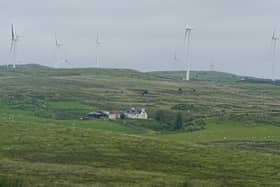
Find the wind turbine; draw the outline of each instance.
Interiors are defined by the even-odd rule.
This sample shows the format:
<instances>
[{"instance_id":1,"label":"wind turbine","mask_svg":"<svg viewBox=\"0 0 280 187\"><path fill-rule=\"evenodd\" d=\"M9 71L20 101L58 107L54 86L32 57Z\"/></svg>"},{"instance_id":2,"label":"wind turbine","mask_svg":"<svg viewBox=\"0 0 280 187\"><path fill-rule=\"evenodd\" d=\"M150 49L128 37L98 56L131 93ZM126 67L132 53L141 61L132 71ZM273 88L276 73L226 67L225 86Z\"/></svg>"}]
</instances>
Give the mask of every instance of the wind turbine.
<instances>
[{"instance_id":1,"label":"wind turbine","mask_svg":"<svg viewBox=\"0 0 280 187\"><path fill-rule=\"evenodd\" d=\"M173 56L173 61L172 65L173 65L175 70L177 70L177 63L180 61L177 54L177 52L175 49Z\"/></svg>"},{"instance_id":2,"label":"wind turbine","mask_svg":"<svg viewBox=\"0 0 280 187\"><path fill-rule=\"evenodd\" d=\"M96 42L96 63L97 67L100 67L100 60L99 53L99 49L101 46L100 38L99 33L97 33Z\"/></svg>"},{"instance_id":3,"label":"wind turbine","mask_svg":"<svg viewBox=\"0 0 280 187\"><path fill-rule=\"evenodd\" d=\"M210 71L214 71L215 67L215 64L211 63L210 66Z\"/></svg>"},{"instance_id":4,"label":"wind turbine","mask_svg":"<svg viewBox=\"0 0 280 187\"><path fill-rule=\"evenodd\" d=\"M173 58L174 62L177 62L178 60L177 53L178 52L174 51L174 57Z\"/></svg>"},{"instance_id":5,"label":"wind turbine","mask_svg":"<svg viewBox=\"0 0 280 187\"><path fill-rule=\"evenodd\" d=\"M279 42L279 36L276 35L276 30L274 30L272 37L273 53L272 52L273 57L272 66L272 79L274 82L275 78L275 69L274 71L275 67L276 55L278 40Z\"/></svg>"},{"instance_id":6,"label":"wind turbine","mask_svg":"<svg viewBox=\"0 0 280 187\"><path fill-rule=\"evenodd\" d=\"M65 63L70 64L70 63L66 57L65 59L65 55L64 53L62 58L60 55L60 53L62 49L63 45L63 43L57 39L57 36L55 32L55 45L56 49L55 56L55 62L56 60L55 67L59 66L57 65L61 63L59 62L62 61Z\"/></svg>"},{"instance_id":7,"label":"wind turbine","mask_svg":"<svg viewBox=\"0 0 280 187\"><path fill-rule=\"evenodd\" d=\"M13 61L13 68L16 68L17 55L16 51L17 53L17 44L19 40L20 36L16 34L13 23L11 26L11 39L10 54L12 55Z\"/></svg>"},{"instance_id":8,"label":"wind turbine","mask_svg":"<svg viewBox=\"0 0 280 187\"><path fill-rule=\"evenodd\" d=\"M55 34L55 42L56 48L60 48L64 45L57 39L56 33Z\"/></svg>"},{"instance_id":9,"label":"wind turbine","mask_svg":"<svg viewBox=\"0 0 280 187\"><path fill-rule=\"evenodd\" d=\"M189 57L190 55L190 47L191 37L191 33L193 29L192 27L188 26L185 29L184 48L185 48L184 52L185 50L185 59L187 67L186 72L186 76L184 80L189 81L190 79L190 66L191 66Z\"/></svg>"}]
</instances>

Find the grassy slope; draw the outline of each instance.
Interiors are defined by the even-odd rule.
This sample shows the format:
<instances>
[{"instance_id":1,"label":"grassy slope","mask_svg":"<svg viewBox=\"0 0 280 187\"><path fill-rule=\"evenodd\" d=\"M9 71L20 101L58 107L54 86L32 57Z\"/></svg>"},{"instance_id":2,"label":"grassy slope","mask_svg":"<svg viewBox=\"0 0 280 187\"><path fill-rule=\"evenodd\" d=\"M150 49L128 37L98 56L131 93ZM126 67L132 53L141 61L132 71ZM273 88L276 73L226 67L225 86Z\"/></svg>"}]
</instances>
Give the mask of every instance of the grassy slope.
<instances>
[{"instance_id":1,"label":"grassy slope","mask_svg":"<svg viewBox=\"0 0 280 187\"><path fill-rule=\"evenodd\" d=\"M207 127L205 130L189 133L179 133L169 134L157 136L165 140L169 140L181 142L199 142L203 143L207 142L224 141L234 141L238 140L249 141L280 141L280 137L279 136L280 132L280 128L278 127L262 123L246 123L248 122L243 123L238 121L212 121L207 122Z\"/></svg>"},{"instance_id":2,"label":"grassy slope","mask_svg":"<svg viewBox=\"0 0 280 187\"><path fill-rule=\"evenodd\" d=\"M221 141L238 140L242 141L247 140L259 141L268 140L278 141L279 129L269 124L261 123L256 124L250 120L234 121L228 116L232 114L239 114L279 115L280 91L278 87L269 85L231 83L199 82L186 83L179 81L162 79L157 76L144 74L128 70L106 70L88 69L56 70L37 68L17 69L14 73L1 69L0 74L1 115L0 120L0 182L2 177L18 177L28 183L40 183L49 186L54 184L70 186L104 185L145 186L157 185L200 186L255 186L260 185L279 186L279 175L277 166L280 162L280 155L272 153L257 152L253 149L241 150L237 147L218 147L210 145L196 145L197 142L210 143L214 141ZM102 109L113 109L126 108L130 106L145 106L151 112L159 108L168 110L177 103L192 103L199 109L195 111L182 111L183 115L202 116L209 118L206 130L192 133L167 134L146 134L136 129L105 121L78 121L78 117L91 110ZM149 94L144 96L140 93L145 89L149 90ZM182 87L183 93L178 94L177 89ZM277 122L277 117L272 118ZM57 120L62 118L67 120Z\"/></svg>"},{"instance_id":3,"label":"grassy slope","mask_svg":"<svg viewBox=\"0 0 280 187\"><path fill-rule=\"evenodd\" d=\"M226 82L232 82L241 81L239 80L243 77L232 74L220 72L212 71L192 71L190 76L192 80L200 80ZM149 74L163 78L167 78L177 80L182 80L185 76L185 72L183 71L157 71L153 72L149 72Z\"/></svg>"},{"instance_id":4,"label":"grassy slope","mask_svg":"<svg viewBox=\"0 0 280 187\"><path fill-rule=\"evenodd\" d=\"M278 156L246 151L233 150L225 148L219 148L190 144L183 144L166 141L160 141L156 139L145 138L138 136L121 135L89 129L68 127L52 124L29 124L25 122L18 122L15 124L0 124L1 131L0 134L1 139L0 166L1 174L23 178L26 183L39 181L43 184L50 185L54 182L58 184L62 184L75 186L80 185L93 185L102 184L119 186L120 185L128 186L135 185L158 185L160 184L168 186L173 185L183 186L185 184L199 186L204 184L216 186L221 185L225 186L229 185L242 186L271 185L279 186L278 170L276 166L280 161L280 157Z\"/></svg>"}]
</instances>

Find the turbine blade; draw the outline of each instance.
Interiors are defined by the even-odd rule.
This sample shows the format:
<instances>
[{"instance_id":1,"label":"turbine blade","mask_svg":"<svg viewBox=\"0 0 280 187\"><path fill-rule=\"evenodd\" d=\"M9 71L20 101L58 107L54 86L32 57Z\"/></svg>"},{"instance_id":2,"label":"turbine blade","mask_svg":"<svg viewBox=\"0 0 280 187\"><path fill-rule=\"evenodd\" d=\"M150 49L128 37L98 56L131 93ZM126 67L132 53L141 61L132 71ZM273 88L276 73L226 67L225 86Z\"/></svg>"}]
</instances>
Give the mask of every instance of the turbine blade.
<instances>
[{"instance_id":1,"label":"turbine blade","mask_svg":"<svg viewBox=\"0 0 280 187\"><path fill-rule=\"evenodd\" d=\"M58 41L56 33L55 34L55 43L56 47L60 47L59 41Z\"/></svg>"},{"instance_id":2,"label":"turbine blade","mask_svg":"<svg viewBox=\"0 0 280 187\"><path fill-rule=\"evenodd\" d=\"M274 29L272 37L272 39L275 39L276 37L276 30Z\"/></svg>"},{"instance_id":3,"label":"turbine blade","mask_svg":"<svg viewBox=\"0 0 280 187\"><path fill-rule=\"evenodd\" d=\"M14 28L12 23L11 28L11 32L13 42L15 39L15 33Z\"/></svg>"},{"instance_id":4,"label":"turbine blade","mask_svg":"<svg viewBox=\"0 0 280 187\"><path fill-rule=\"evenodd\" d=\"M14 45L14 41L12 39L10 49L10 53L14 52L13 51Z\"/></svg>"},{"instance_id":5,"label":"turbine blade","mask_svg":"<svg viewBox=\"0 0 280 187\"><path fill-rule=\"evenodd\" d=\"M186 42L187 36L187 34L188 32L186 28L185 31L184 39Z\"/></svg>"}]
</instances>

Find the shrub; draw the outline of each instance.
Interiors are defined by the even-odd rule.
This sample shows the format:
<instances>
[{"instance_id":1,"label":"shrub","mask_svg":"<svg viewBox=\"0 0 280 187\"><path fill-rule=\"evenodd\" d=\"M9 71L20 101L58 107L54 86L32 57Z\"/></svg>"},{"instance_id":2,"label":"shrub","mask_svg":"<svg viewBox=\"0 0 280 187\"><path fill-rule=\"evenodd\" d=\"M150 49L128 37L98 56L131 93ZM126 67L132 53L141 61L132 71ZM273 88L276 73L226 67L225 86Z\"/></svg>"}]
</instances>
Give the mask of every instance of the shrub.
<instances>
[{"instance_id":1,"label":"shrub","mask_svg":"<svg viewBox=\"0 0 280 187\"><path fill-rule=\"evenodd\" d=\"M175 130L181 130L183 127L183 122L182 118L181 113L178 113L176 117L175 126Z\"/></svg>"},{"instance_id":2,"label":"shrub","mask_svg":"<svg viewBox=\"0 0 280 187\"><path fill-rule=\"evenodd\" d=\"M149 93L148 90L144 90L142 93L143 96Z\"/></svg>"},{"instance_id":3,"label":"shrub","mask_svg":"<svg viewBox=\"0 0 280 187\"><path fill-rule=\"evenodd\" d=\"M178 93L181 94L183 92L182 88L178 88Z\"/></svg>"},{"instance_id":4,"label":"shrub","mask_svg":"<svg viewBox=\"0 0 280 187\"><path fill-rule=\"evenodd\" d=\"M121 113L120 118L121 119L125 119L125 117L126 117L124 113Z\"/></svg>"}]
</instances>

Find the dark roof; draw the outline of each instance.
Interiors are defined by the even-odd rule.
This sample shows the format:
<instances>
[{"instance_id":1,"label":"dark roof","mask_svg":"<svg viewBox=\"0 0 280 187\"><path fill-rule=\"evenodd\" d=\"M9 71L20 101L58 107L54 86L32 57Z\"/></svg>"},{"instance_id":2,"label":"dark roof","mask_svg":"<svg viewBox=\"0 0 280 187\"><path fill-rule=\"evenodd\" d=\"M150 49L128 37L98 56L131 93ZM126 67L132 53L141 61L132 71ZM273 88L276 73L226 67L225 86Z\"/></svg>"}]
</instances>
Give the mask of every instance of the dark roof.
<instances>
[{"instance_id":1,"label":"dark roof","mask_svg":"<svg viewBox=\"0 0 280 187\"><path fill-rule=\"evenodd\" d=\"M143 111L139 109L129 109L131 110L127 110L126 113L131 114L139 114Z\"/></svg>"},{"instance_id":2,"label":"dark roof","mask_svg":"<svg viewBox=\"0 0 280 187\"><path fill-rule=\"evenodd\" d=\"M92 112L88 113L88 116L100 117L105 116L109 116L107 114L103 112L98 111L96 112Z\"/></svg>"}]
</instances>

